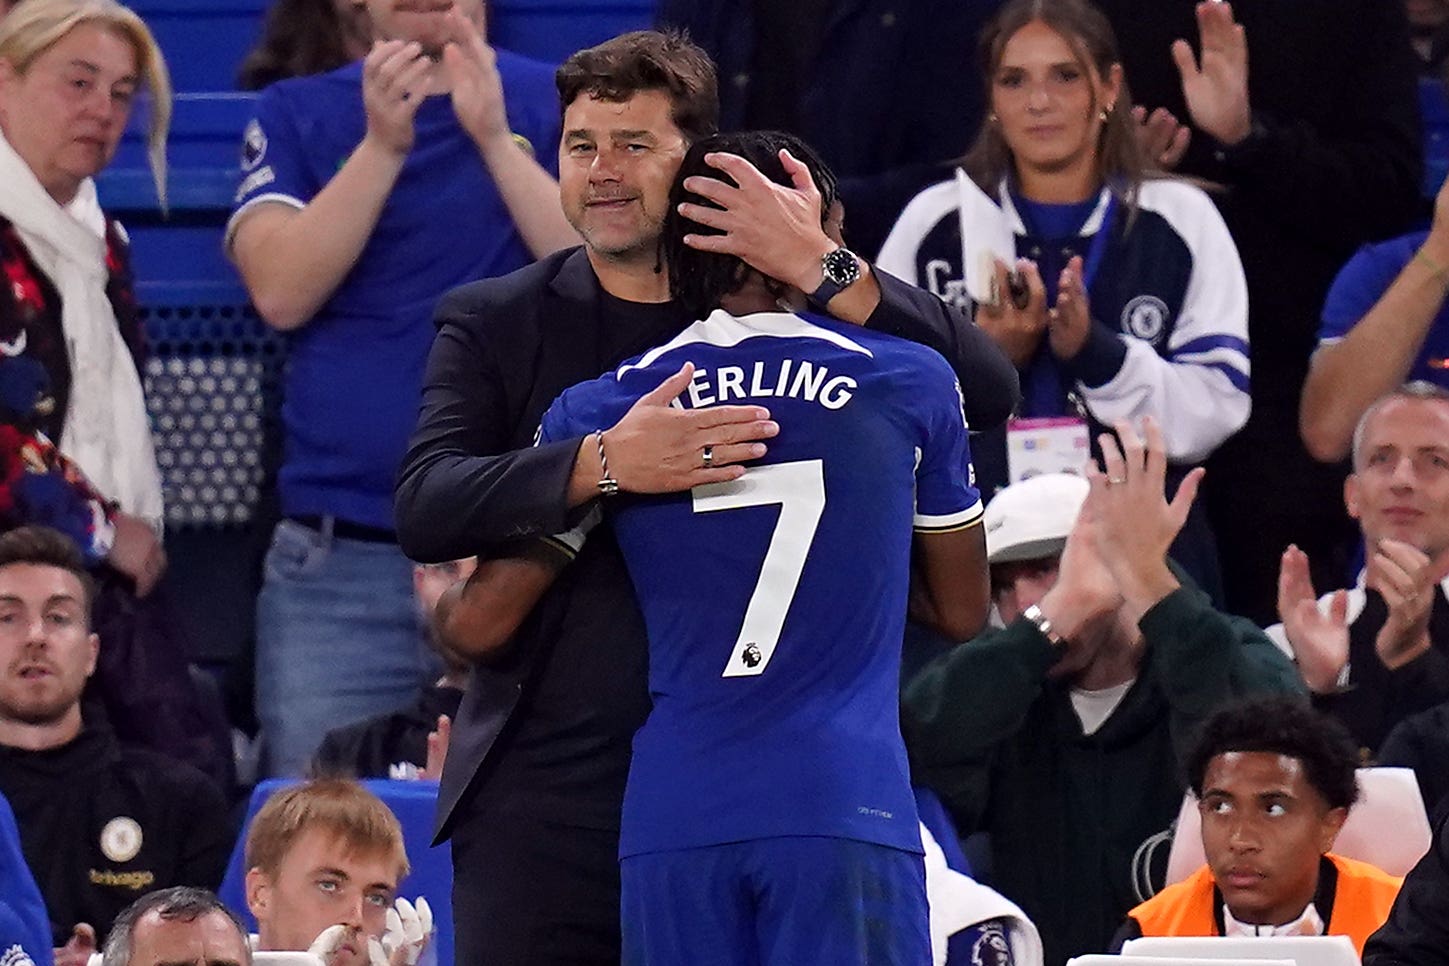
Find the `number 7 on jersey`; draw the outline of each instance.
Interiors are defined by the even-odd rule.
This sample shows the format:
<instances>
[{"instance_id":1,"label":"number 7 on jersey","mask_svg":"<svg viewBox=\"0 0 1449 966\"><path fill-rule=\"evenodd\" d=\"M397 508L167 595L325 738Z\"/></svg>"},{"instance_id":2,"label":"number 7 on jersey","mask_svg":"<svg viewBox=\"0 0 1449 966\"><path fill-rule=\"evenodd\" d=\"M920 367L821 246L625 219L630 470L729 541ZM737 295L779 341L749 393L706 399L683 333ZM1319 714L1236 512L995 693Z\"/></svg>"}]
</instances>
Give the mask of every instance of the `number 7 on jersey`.
<instances>
[{"instance_id":1,"label":"number 7 on jersey","mask_svg":"<svg viewBox=\"0 0 1449 966\"><path fill-rule=\"evenodd\" d=\"M818 459L752 467L736 481L698 486L692 490L694 512L710 512L778 504L781 509L761 566L760 574L744 614L740 633L724 670L722 677L755 676L763 673L777 645L825 505L823 462Z\"/></svg>"}]
</instances>

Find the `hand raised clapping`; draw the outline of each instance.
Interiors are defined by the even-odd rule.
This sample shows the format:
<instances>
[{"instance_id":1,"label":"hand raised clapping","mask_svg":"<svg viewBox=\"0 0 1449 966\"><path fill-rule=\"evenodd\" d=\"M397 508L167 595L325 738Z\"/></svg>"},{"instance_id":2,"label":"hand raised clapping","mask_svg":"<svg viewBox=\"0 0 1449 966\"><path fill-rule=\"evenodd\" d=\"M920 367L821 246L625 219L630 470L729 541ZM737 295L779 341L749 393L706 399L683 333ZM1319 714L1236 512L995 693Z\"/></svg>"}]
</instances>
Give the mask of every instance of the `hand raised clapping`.
<instances>
[{"instance_id":1,"label":"hand raised clapping","mask_svg":"<svg viewBox=\"0 0 1449 966\"><path fill-rule=\"evenodd\" d=\"M427 92L427 80L434 63L423 54L421 45L412 41L388 40L376 42L364 60L362 88L364 107L367 119L367 136L395 155L404 156L411 150L415 136L414 121L417 111Z\"/></svg>"}]
</instances>

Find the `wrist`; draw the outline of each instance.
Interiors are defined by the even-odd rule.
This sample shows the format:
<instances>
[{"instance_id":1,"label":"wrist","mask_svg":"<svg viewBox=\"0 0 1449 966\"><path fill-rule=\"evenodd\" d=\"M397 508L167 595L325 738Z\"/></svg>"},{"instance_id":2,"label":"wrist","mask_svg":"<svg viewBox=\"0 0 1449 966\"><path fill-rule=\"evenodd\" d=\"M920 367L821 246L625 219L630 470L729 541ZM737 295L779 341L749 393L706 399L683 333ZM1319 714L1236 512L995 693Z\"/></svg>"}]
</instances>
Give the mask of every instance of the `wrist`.
<instances>
[{"instance_id":1,"label":"wrist","mask_svg":"<svg viewBox=\"0 0 1449 966\"><path fill-rule=\"evenodd\" d=\"M802 255L800 266L792 275L788 281L807 296L814 292L824 281L824 258L838 248L841 247L822 235L818 243L813 243L807 248L808 255Z\"/></svg>"},{"instance_id":2,"label":"wrist","mask_svg":"<svg viewBox=\"0 0 1449 966\"><path fill-rule=\"evenodd\" d=\"M570 508L580 506L599 496L598 482L604 476L595 436L591 434L582 438L576 454L573 470L570 476L567 502Z\"/></svg>"},{"instance_id":3,"label":"wrist","mask_svg":"<svg viewBox=\"0 0 1449 966\"><path fill-rule=\"evenodd\" d=\"M1406 635L1386 635L1387 626L1380 633L1376 643L1376 650L1381 661L1388 670L1398 670L1430 650L1431 643L1427 629Z\"/></svg>"},{"instance_id":4,"label":"wrist","mask_svg":"<svg viewBox=\"0 0 1449 966\"><path fill-rule=\"evenodd\" d=\"M1431 227L1430 232L1424 241L1419 250L1439 265L1449 267L1449 226L1442 227Z\"/></svg>"},{"instance_id":5,"label":"wrist","mask_svg":"<svg viewBox=\"0 0 1449 966\"><path fill-rule=\"evenodd\" d=\"M505 124L499 128L490 127L474 136L474 142L486 164L491 166L497 158L511 158L513 152L521 151L531 157L533 156L532 146L526 138L516 135Z\"/></svg>"},{"instance_id":6,"label":"wrist","mask_svg":"<svg viewBox=\"0 0 1449 966\"><path fill-rule=\"evenodd\" d=\"M1165 560L1141 572L1137 571L1114 575L1125 603L1138 618L1180 587L1180 583L1167 566Z\"/></svg>"},{"instance_id":7,"label":"wrist","mask_svg":"<svg viewBox=\"0 0 1449 966\"><path fill-rule=\"evenodd\" d=\"M1241 116L1232 120L1218 132L1213 134L1214 139L1225 148L1232 148L1241 144L1249 138L1253 132L1251 114L1244 112Z\"/></svg>"},{"instance_id":8,"label":"wrist","mask_svg":"<svg viewBox=\"0 0 1449 966\"><path fill-rule=\"evenodd\" d=\"M396 171L400 171L411 148L411 140L406 146L393 143L369 126L354 155L374 158L377 162L395 167Z\"/></svg>"},{"instance_id":9,"label":"wrist","mask_svg":"<svg viewBox=\"0 0 1449 966\"><path fill-rule=\"evenodd\" d=\"M1059 581L1043 598L1038 606L1039 613L1050 622L1055 633L1060 639L1070 640L1076 637L1090 621L1110 609L1110 602L1088 593L1083 593L1069 587L1063 587Z\"/></svg>"}]
</instances>

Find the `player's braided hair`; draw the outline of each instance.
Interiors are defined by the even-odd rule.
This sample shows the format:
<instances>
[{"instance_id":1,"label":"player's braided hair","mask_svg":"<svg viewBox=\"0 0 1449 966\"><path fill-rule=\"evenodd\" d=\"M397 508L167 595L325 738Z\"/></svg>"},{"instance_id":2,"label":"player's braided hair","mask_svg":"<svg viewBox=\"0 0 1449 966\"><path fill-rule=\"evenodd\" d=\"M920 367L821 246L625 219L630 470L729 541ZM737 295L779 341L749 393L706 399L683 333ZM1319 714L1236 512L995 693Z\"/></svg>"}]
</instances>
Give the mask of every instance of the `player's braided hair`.
<instances>
[{"instance_id":1,"label":"player's braided hair","mask_svg":"<svg viewBox=\"0 0 1449 966\"><path fill-rule=\"evenodd\" d=\"M669 273L671 296L694 318L702 318L719 306L721 299L740 288L751 269L737 256L701 251L685 246L683 239L686 234L715 235L722 233L678 214L678 205L685 201L717 208L710 201L683 188L684 179L694 176L713 178L734 186L736 182L722 171L705 163L705 154L724 151L748 160L768 179L787 186L792 183L779 157L782 148L805 164L820 193L822 226L837 197L837 179L813 149L792 134L775 131L754 131L714 135L694 143L685 156L671 190L661 243ZM783 294L785 284L767 277L766 283Z\"/></svg>"}]
</instances>

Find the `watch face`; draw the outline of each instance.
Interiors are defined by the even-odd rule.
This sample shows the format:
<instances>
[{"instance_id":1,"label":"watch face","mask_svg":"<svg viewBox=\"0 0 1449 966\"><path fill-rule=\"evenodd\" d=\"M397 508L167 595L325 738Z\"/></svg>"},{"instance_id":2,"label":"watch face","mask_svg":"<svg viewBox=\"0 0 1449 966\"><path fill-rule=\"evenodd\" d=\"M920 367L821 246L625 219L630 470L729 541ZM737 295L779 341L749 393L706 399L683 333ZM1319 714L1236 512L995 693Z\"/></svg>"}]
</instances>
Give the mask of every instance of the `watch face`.
<instances>
[{"instance_id":1,"label":"watch face","mask_svg":"<svg viewBox=\"0 0 1449 966\"><path fill-rule=\"evenodd\" d=\"M852 283L858 279L860 274L859 266L855 255L847 249L839 248L824 257L823 262L823 274L831 281L843 287Z\"/></svg>"}]
</instances>

